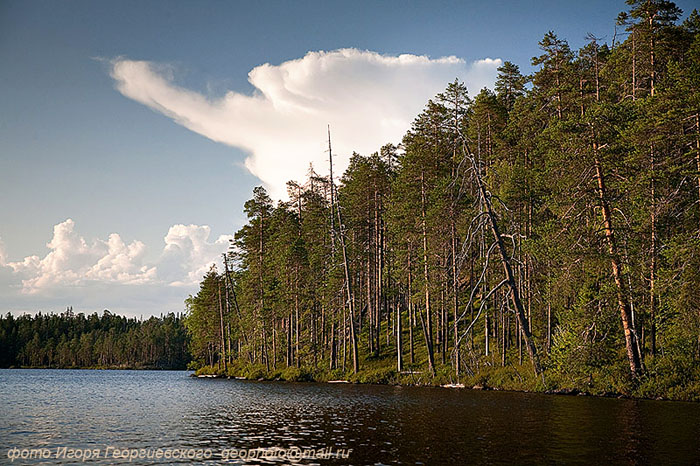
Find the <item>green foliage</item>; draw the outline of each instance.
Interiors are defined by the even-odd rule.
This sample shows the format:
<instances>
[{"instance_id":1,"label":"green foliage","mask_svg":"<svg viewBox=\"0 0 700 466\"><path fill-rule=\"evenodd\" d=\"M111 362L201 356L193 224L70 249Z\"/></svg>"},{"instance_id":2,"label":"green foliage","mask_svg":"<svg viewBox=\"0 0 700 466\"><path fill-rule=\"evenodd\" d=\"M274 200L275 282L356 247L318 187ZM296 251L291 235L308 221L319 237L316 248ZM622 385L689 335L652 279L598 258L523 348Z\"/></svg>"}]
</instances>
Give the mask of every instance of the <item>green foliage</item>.
<instances>
[{"instance_id":1,"label":"green foliage","mask_svg":"<svg viewBox=\"0 0 700 466\"><path fill-rule=\"evenodd\" d=\"M0 367L99 368L127 368L184 369L190 361L187 334L181 318L173 314L141 320L119 316L106 310L100 315L96 313L87 316L81 313L74 314L71 307L66 312L59 314L38 314L15 317L9 314L0 317Z\"/></svg>"},{"instance_id":2,"label":"green foliage","mask_svg":"<svg viewBox=\"0 0 700 466\"><path fill-rule=\"evenodd\" d=\"M297 380L349 379L361 383L443 384L460 382L500 389L577 390L589 393L697 398L700 360L700 158L700 16L695 12L682 24L677 24L680 12L671 1L628 1L629 10L618 18L619 34L608 44L590 34L581 50L572 50L566 40L549 31L539 43L541 53L531 61L537 68L531 76L522 76L517 65L506 61L499 69L495 90L469 90L457 80L427 102L398 147L390 145L371 155L353 154L339 182L310 168L306 180L288 182L289 201L275 204L259 186L244 207L249 221L237 232L222 276L214 268L204 278L198 294L187 300L191 350L198 363L218 367L232 359L227 373L254 378ZM531 340L545 371L535 376L525 340ZM647 367L632 370L627 354L637 355ZM353 374L353 348L358 352L359 371ZM521 330L516 314L523 318L527 333ZM513 282L503 281L509 269Z\"/></svg>"},{"instance_id":3,"label":"green foliage","mask_svg":"<svg viewBox=\"0 0 700 466\"><path fill-rule=\"evenodd\" d=\"M199 360L192 360L187 364L186 369L189 371L196 371L203 367L204 365L203 361Z\"/></svg>"},{"instance_id":4,"label":"green foliage","mask_svg":"<svg viewBox=\"0 0 700 466\"><path fill-rule=\"evenodd\" d=\"M307 368L298 368L291 366L282 371L281 375L281 379L286 381L293 382L309 382L315 380L313 376L312 371Z\"/></svg>"},{"instance_id":5,"label":"green foliage","mask_svg":"<svg viewBox=\"0 0 700 466\"><path fill-rule=\"evenodd\" d=\"M202 366L195 371L194 375L198 376L205 375L209 375L222 376L227 375L221 367L215 366Z\"/></svg>"},{"instance_id":6,"label":"green foliage","mask_svg":"<svg viewBox=\"0 0 700 466\"><path fill-rule=\"evenodd\" d=\"M193 356L196 360L212 365L216 358L212 343L216 341L220 347L220 323L219 312L221 287L224 279L217 274L216 269L213 265L200 284L200 290L197 295L188 297L185 302L187 311L184 323L190 336L190 349Z\"/></svg>"},{"instance_id":7,"label":"green foliage","mask_svg":"<svg viewBox=\"0 0 700 466\"><path fill-rule=\"evenodd\" d=\"M529 367L522 366L509 365L505 367L495 366L486 366L477 374L468 378L464 381L466 386L479 387L486 389L512 390L525 391L544 391L539 379L533 374Z\"/></svg>"},{"instance_id":8,"label":"green foliage","mask_svg":"<svg viewBox=\"0 0 700 466\"><path fill-rule=\"evenodd\" d=\"M398 380L397 373L395 369L384 367L379 367L365 370L351 376L350 381L363 384L397 384Z\"/></svg>"},{"instance_id":9,"label":"green foliage","mask_svg":"<svg viewBox=\"0 0 700 466\"><path fill-rule=\"evenodd\" d=\"M244 377L250 380L264 379L267 378L267 371L265 366L261 364L250 364L243 373Z\"/></svg>"}]
</instances>

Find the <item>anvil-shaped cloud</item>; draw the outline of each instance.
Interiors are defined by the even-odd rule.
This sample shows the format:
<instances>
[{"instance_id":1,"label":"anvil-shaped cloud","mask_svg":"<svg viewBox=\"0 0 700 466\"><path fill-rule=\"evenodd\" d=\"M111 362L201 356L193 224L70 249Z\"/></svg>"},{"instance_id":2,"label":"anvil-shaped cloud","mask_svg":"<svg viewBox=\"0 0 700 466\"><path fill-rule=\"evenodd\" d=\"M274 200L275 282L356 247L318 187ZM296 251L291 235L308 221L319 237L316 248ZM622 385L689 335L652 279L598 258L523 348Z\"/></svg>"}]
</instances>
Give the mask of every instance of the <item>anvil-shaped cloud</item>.
<instances>
[{"instance_id":1,"label":"anvil-shaped cloud","mask_svg":"<svg viewBox=\"0 0 700 466\"><path fill-rule=\"evenodd\" d=\"M484 87L492 87L501 60L488 58L469 63L454 56L435 59L409 54L393 56L349 48L326 52L309 52L302 58L275 65L265 64L254 68L248 75L249 81L256 89L252 96L230 91L220 98L211 98L176 85L167 68L147 61L137 61L121 58L111 61L111 74L119 91L124 95L170 117L179 124L212 140L242 149L248 153L245 163L248 170L261 179L274 197L283 198L286 180L303 178L311 162L322 174L327 166L326 143L326 126L331 125L339 174L346 166L352 151L366 154L376 151L384 144L398 142L427 101L456 78L465 82L472 95Z\"/></svg>"}]
</instances>

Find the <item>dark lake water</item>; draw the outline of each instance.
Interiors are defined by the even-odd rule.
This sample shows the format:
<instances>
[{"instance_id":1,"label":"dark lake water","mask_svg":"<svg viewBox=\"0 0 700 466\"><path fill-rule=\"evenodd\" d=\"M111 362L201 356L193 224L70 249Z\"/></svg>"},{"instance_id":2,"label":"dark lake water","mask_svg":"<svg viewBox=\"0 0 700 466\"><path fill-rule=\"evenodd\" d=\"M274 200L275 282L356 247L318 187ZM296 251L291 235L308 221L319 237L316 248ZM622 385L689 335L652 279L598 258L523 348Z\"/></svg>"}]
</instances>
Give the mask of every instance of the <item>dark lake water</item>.
<instances>
[{"instance_id":1,"label":"dark lake water","mask_svg":"<svg viewBox=\"0 0 700 466\"><path fill-rule=\"evenodd\" d=\"M177 462L222 462L227 456L233 464L294 463L298 455L316 451L316 459L301 459L298 464L553 464L700 464L700 404L626 400L430 388L319 384L303 384L190 378L186 372L136 371L0 370L0 463L7 464L15 456L14 464L39 463L82 463L82 449L97 450L100 458L90 457L84 463L129 463L124 455L141 454L144 458L133 457L130 464L165 464ZM245 462L233 456L254 455L257 448L258 459ZM339 457L324 458L328 452Z\"/></svg>"}]
</instances>

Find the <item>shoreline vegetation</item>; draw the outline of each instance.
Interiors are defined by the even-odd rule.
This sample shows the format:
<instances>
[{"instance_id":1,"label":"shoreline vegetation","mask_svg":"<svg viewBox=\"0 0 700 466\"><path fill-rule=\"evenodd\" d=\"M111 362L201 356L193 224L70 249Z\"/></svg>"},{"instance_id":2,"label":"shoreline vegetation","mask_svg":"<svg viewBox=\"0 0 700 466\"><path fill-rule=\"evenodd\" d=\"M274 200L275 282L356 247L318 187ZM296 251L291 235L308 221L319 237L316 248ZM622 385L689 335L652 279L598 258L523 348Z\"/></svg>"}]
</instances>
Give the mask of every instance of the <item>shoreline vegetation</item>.
<instances>
[{"instance_id":1,"label":"shoreline vegetation","mask_svg":"<svg viewBox=\"0 0 700 466\"><path fill-rule=\"evenodd\" d=\"M189 377L231 379L263 382L284 382L346 384L367 384L412 387L429 387L451 389L490 391L499 391L570 396L581 396L641 400L700 402L700 398L694 390L661 393L643 386L627 385L623 391L611 388L604 390L594 386L582 387L554 385L546 385L529 374L532 368L525 366L504 368L493 367L474 376L466 376L459 380L454 380L446 376L431 376L420 370L397 372L394 368L375 365L374 369L361 371L356 374L305 368L298 369L294 367L271 371L267 371L264 366L245 363L231 365L226 371L215 366L204 366L191 373Z\"/></svg>"},{"instance_id":2,"label":"shoreline vegetation","mask_svg":"<svg viewBox=\"0 0 700 466\"><path fill-rule=\"evenodd\" d=\"M203 279L198 292L186 300L185 324L190 334L191 368L204 374L263 379L476 386L541 392L558 391L700 401L700 34L700 16L695 10L685 18L673 1L629 0L617 19L615 35L606 41L590 33L578 51L550 30L541 40L533 74L525 77L516 64L506 61L499 68L494 90L469 88L457 79L428 102L398 146L389 144L368 155L352 154L346 171L334 177L331 127L328 131L328 166L310 166L306 179L287 182L288 201L275 203L261 186L243 206L248 222L236 233L220 269L213 266Z\"/></svg>"}]
</instances>

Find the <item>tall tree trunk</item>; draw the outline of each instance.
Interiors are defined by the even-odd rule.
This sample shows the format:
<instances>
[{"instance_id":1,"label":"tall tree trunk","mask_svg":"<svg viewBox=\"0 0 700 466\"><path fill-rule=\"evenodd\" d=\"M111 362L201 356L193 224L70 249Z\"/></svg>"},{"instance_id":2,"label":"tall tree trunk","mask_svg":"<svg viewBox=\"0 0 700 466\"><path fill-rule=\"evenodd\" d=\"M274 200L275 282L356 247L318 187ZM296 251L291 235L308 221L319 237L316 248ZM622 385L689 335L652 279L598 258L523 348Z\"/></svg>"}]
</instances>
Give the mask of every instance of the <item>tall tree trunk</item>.
<instances>
[{"instance_id":1,"label":"tall tree trunk","mask_svg":"<svg viewBox=\"0 0 700 466\"><path fill-rule=\"evenodd\" d=\"M696 162L698 174L697 178L698 194L698 207L699 213L698 217L700 222L700 113L695 113L695 126L696 130L695 137L695 142ZM700 236L700 224L699 225L698 232L698 236Z\"/></svg>"},{"instance_id":2,"label":"tall tree trunk","mask_svg":"<svg viewBox=\"0 0 700 466\"><path fill-rule=\"evenodd\" d=\"M460 364L460 353L458 329L458 288L457 265L457 248L456 227L455 227L454 218L451 223L452 273L452 299L453 309L453 340L454 362L455 376L459 378Z\"/></svg>"},{"instance_id":3,"label":"tall tree trunk","mask_svg":"<svg viewBox=\"0 0 700 466\"><path fill-rule=\"evenodd\" d=\"M223 362L224 370L227 371L227 366L225 350L225 338L224 325L223 302L221 288L220 279L216 279L219 283L218 290L219 305L220 327L220 340L221 350L220 352L221 362Z\"/></svg>"},{"instance_id":4,"label":"tall tree trunk","mask_svg":"<svg viewBox=\"0 0 700 466\"><path fill-rule=\"evenodd\" d=\"M547 285L547 352L551 351L552 327L552 320L551 297L551 279L550 272L548 272ZM549 264L548 271L551 266Z\"/></svg>"},{"instance_id":5,"label":"tall tree trunk","mask_svg":"<svg viewBox=\"0 0 700 466\"><path fill-rule=\"evenodd\" d=\"M604 222L605 235L611 262L612 271L617 290L617 300L622 322L626 345L627 354L631 372L634 377L638 376L642 371L641 359L636 340L636 335L633 328L630 308L629 303L623 289L622 272L614 234L613 224L609 207L602 168L598 153L597 143L594 141L593 146L594 155L595 173L597 184L598 197L601 205L601 210Z\"/></svg>"},{"instance_id":6,"label":"tall tree trunk","mask_svg":"<svg viewBox=\"0 0 700 466\"><path fill-rule=\"evenodd\" d=\"M632 45L632 100L636 102L636 91L637 87L636 78L636 41L635 32L633 31L631 35Z\"/></svg>"},{"instance_id":7,"label":"tall tree trunk","mask_svg":"<svg viewBox=\"0 0 700 466\"><path fill-rule=\"evenodd\" d=\"M330 344L331 346L330 351L331 349L330 356L330 370L336 369L337 365L336 358L337 360L336 339L336 323L334 320L331 325L331 339L330 337L331 342Z\"/></svg>"},{"instance_id":8,"label":"tall tree trunk","mask_svg":"<svg viewBox=\"0 0 700 466\"><path fill-rule=\"evenodd\" d=\"M287 339L286 352L286 363L287 367L291 367L293 365L292 346L292 338L293 340L292 331L293 313L294 312L290 311L287 317L286 330Z\"/></svg>"},{"instance_id":9,"label":"tall tree trunk","mask_svg":"<svg viewBox=\"0 0 700 466\"><path fill-rule=\"evenodd\" d=\"M490 331L490 321L487 307L484 312L484 336L485 340L484 353L485 356L489 356L490 352L490 343L489 339Z\"/></svg>"},{"instance_id":10,"label":"tall tree trunk","mask_svg":"<svg viewBox=\"0 0 700 466\"><path fill-rule=\"evenodd\" d=\"M556 84L557 88L556 96L557 102L557 115L559 120L561 120L563 116L562 107L562 98L560 78L560 72L558 60L555 67Z\"/></svg>"},{"instance_id":11,"label":"tall tree trunk","mask_svg":"<svg viewBox=\"0 0 700 466\"><path fill-rule=\"evenodd\" d=\"M396 339L397 361L397 369L400 373L403 369L403 358L402 335L402 325L401 306L398 301L395 303L396 315Z\"/></svg>"},{"instance_id":12,"label":"tall tree trunk","mask_svg":"<svg viewBox=\"0 0 700 466\"><path fill-rule=\"evenodd\" d=\"M226 278L224 284L225 296L226 318L227 322L226 323L226 331L227 353L227 363L231 363L232 359L231 337L230 322L230 303L228 291L228 287L226 283Z\"/></svg>"},{"instance_id":13,"label":"tall tree trunk","mask_svg":"<svg viewBox=\"0 0 700 466\"><path fill-rule=\"evenodd\" d=\"M502 367L506 367L506 315L503 313L501 313L502 322L501 325L501 363Z\"/></svg>"},{"instance_id":14,"label":"tall tree trunk","mask_svg":"<svg viewBox=\"0 0 700 466\"><path fill-rule=\"evenodd\" d=\"M295 319L294 317L295 327L295 357L296 367L299 368L300 366L300 321L299 290L299 270L297 265L295 268L295 306L294 311Z\"/></svg>"},{"instance_id":15,"label":"tall tree trunk","mask_svg":"<svg viewBox=\"0 0 700 466\"><path fill-rule=\"evenodd\" d=\"M656 292L655 288L657 261L657 231L655 179L655 148L653 143L650 144L650 156L651 178L650 183L651 205L651 243L650 250L651 254L650 275L650 323L651 351L652 355L656 355ZM649 45L650 49L650 94L652 98L655 96L655 83L656 79L655 62L654 15L650 15L648 19L650 31ZM642 355L640 352L640 359Z\"/></svg>"},{"instance_id":16,"label":"tall tree trunk","mask_svg":"<svg viewBox=\"0 0 700 466\"><path fill-rule=\"evenodd\" d=\"M375 336L376 340L375 345L375 356L379 358L380 352L381 321L382 299L382 244L380 221L380 210L377 190L375 186L374 195L374 222L375 244L375 299L376 327Z\"/></svg>"},{"instance_id":17,"label":"tall tree trunk","mask_svg":"<svg viewBox=\"0 0 700 466\"><path fill-rule=\"evenodd\" d=\"M341 245L343 260L343 264L345 279L345 289L347 293L347 298L349 310L351 339L352 345L353 367L353 373L359 372L358 340L355 327L355 314L354 297L352 290L351 276L344 235L345 233L339 205L336 210L339 227L339 237ZM330 182L331 186L331 216L334 205L334 180L331 178ZM332 156L331 147L330 130L328 130L329 142L329 158L332 174Z\"/></svg>"},{"instance_id":18,"label":"tall tree trunk","mask_svg":"<svg viewBox=\"0 0 700 466\"><path fill-rule=\"evenodd\" d=\"M435 371L433 347L432 328L432 318L430 310L429 272L428 267L427 233L426 218L426 190L424 176L424 172L421 170L421 219L422 231L423 251L424 273L424 291L426 322L424 325L424 330L428 355L429 372L434 375Z\"/></svg>"},{"instance_id":19,"label":"tall tree trunk","mask_svg":"<svg viewBox=\"0 0 700 466\"><path fill-rule=\"evenodd\" d=\"M651 349L651 354L656 355L656 289L655 289L657 269L657 234L656 199L655 148L653 142L650 147L650 165L651 169L650 192L651 201L650 214L651 227L650 250L651 259L650 268L650 286L649 290L650 296L650 327Z\"/></svg>"},{"instance_id":20,"label":"tall tree trunk","mask_svg":"<svg viewBox=\"0 0 700 466\"><path fill-rule=\"evenodd\" d=\"M409 242L408 249L408 313L409 339L410 361L411 365L415 364L414 345L414 333L413 331L415 322L414 315L413 296L412 279L412 256L411 254L412 250L411 245L413 244Z\"/></svg>"},{"instance_id":21,"label":"tall tree trunk","mask_svg":"<svg viewBox=\"0 0 700 466\"><path fill-rule=\"evenodd\" d=\"M655 84L656 80L655 59L655 49L654 26L654 19L655 15L651 14L648 19L650 31L650 37L649 41L650 53L650 94L653 98L655 95Z\"/></svg>"},{"instance_id":22,"label":"tall tree trunk","mask_svg":"<svg viewBox=\"0 0 700 466\"><path fill-rule=\"evenodd\" d=\"M371 270L370 247L368 247L368 253L367 253L365 282L366 286L366 296L367 314L369 317L369 328L368 349L370 353L374 353L374 347L375 343L374 332L375 327L374 320L375 316L374 307L374 300L372 299Z\"/></svg>"}]
</instances>

